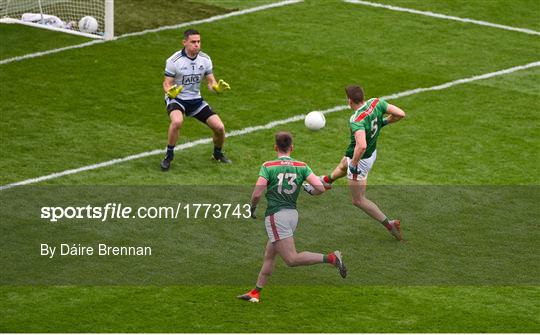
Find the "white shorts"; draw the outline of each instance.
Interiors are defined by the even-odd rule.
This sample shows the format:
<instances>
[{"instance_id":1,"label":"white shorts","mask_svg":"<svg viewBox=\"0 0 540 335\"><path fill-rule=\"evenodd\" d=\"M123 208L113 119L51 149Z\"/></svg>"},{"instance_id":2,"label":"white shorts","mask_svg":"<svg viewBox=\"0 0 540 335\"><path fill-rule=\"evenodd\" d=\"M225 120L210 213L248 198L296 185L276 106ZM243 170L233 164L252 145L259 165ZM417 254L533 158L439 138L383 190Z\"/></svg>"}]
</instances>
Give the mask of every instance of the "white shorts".
<instances>
[{"instance_id":1,"label":"white shorts","mask_svg":"<svg viewBox=\"0 0 540 335\"><path fill-rule=\"evenodd\" d=\"M289 237L293 236L295 230L297 226L298 220L298 213L296 209L283 209L278 212L266 217L265 218L265 225L266 229L269 239L272 243Z\"/></svg>"},{"instance_id":2,"label":"white shorts","mask_svg":"<svg viewBox=\"0 0 540 335\"><path fill-rule=\"evenodd\" d=\"M359 160L358 166L360 173L361 174L352 174L348 168L347 169L347 176L349 180L362 180L367 179L368 174L372 167L376 159L376 157L377 151L375 150L371 156L371 157ZM351 161L351 158L347 157L347 166L349 166Z\"/></svg>"}]
</instances>

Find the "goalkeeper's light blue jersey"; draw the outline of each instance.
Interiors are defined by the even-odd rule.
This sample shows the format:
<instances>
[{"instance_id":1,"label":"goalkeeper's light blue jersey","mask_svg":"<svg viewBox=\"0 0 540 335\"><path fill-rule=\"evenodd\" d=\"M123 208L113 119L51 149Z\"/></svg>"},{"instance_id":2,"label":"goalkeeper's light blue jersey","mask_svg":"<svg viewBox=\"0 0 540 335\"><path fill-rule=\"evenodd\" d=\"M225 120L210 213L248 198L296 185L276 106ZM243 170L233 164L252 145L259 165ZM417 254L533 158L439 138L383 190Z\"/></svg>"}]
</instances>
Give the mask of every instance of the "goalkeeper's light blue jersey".
<instances>
[{"instance_id":1,"label":"goalkeeper's light blue jersey","mask_svg":"<svg viewBox=\"0 0 540 335\"><path fill-rule=\"evenodd\" d=\"M181 93L177 97L178 99L185 100L189 100L201 98L200 89L200 84L205 76L212 73L213 69L212 61L208 55L200 51L194 59L189 58L183 48L167 59L165 70L165 76L174 78L174 83L184 87Z\"/></svg>"}]
</instances>

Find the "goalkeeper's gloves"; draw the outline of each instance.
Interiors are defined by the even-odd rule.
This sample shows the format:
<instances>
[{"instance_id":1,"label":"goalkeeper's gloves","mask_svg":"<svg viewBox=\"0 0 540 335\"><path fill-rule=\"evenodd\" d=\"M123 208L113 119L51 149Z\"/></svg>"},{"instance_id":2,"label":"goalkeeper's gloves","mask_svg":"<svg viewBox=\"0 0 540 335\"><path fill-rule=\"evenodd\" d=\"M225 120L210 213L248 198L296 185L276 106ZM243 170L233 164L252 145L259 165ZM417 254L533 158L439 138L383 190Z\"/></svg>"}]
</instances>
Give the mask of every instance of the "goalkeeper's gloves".
<instances>
[{"instance_id":1,"label":"goalkeeper's gloves","mask_svg":"<svg viewBox=\"0 0 540 335\"><path fill-rule=\"evenodd\" d=\"M351 165L351 163L348 167L349 171L353 174L361 174L361 172L359 168L357 167L359 166Z\"/></svg>"},{"instance_id":2,"label":"goalkeeper's gloves","mask_svg":"<svg viewBox=\"0 0 540 335\"><path fill-rule=\"evenodd\" d=\"M255 210L256 210L256 206L251 205L250 208L250 214L251 218L256 219Z\"/></svg>"},{"instance_id":3,"label":"goalkeeper's gloves","mask_svg":"<svg viewBox=\"0 0 540 335\"><path fill-rule=\"evenodd\" d=\"M223 93L226 90L230 90L230 85L224 81L220 79L216 85L215 83L212 87L215 92L221 94L219 93Z\"/></svg>"},{"instance_id":4,"label":"goalkeeper's gloves","mask_svg":"<svg viewBox=\"0 0 540 335\"><path fill-rule=\"evenodd\" d=\"M183 86L181 85L175 85L177 84L173 85L167 90L167 95L171 98L176 98L177 95L183 90Z\"/></svg>"}]
</instances>

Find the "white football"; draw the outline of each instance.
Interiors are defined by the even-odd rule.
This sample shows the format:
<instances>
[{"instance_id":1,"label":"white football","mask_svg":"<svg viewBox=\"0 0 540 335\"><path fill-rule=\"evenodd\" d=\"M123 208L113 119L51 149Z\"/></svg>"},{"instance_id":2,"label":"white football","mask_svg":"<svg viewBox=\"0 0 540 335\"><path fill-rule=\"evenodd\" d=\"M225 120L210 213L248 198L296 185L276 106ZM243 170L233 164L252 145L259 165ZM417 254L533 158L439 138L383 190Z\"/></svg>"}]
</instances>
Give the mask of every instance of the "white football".
<instances>
[{"instance_id":1,"label":"white football","mask_svg":"<svg viewBox=\"0 0 540 335\"><path fill-rule=\"evenodd\" d=\"M98 28L98 23L96 19L94 17L90 16L84 16L79 22L78 26L80 31L84 33L93 33L97 32Z\"/></svg>"},{"instance_id":2,"label":"white football","mask_svg":"<svg viewBox=\"0 0 540 335\"><path fill-rule=\"evenodd\" d=\"M322 129L325 125L326 120L324 114L320 112L316 111L311 111L313 112L308 113L305 118L305 125L308 129L313 130L318 130Z\"/></svg>"}]
</instances>

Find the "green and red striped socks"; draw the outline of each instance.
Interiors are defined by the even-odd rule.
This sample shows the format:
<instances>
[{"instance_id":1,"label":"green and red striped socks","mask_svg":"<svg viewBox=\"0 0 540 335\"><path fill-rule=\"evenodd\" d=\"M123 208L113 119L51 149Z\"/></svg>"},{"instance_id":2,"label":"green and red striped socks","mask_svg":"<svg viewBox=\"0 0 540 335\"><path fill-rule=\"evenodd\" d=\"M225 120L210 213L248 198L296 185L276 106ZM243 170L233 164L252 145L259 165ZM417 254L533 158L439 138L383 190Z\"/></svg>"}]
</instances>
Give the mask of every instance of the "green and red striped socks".
<instances>
[{"instance_id":1,"label":"green and red striped socks","mask_svg":"<svg viewBox=\"0 0 540 335\"><path fill-rule=\"evenodd\" d=\"M325 263L334 264L336 260L336 257L334 253L332 252L327 255L323 255L323 263Z\"/></svg>"}]
</instances>

